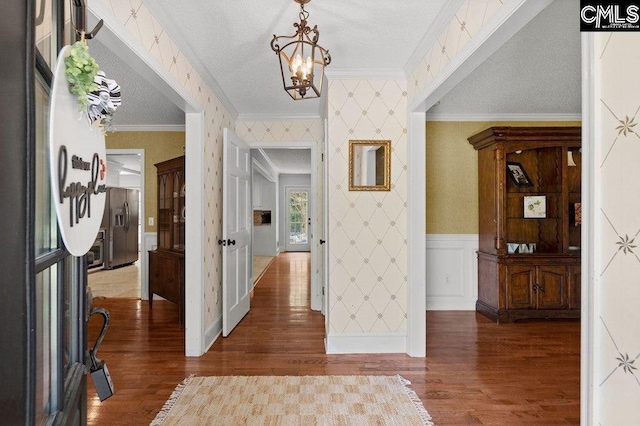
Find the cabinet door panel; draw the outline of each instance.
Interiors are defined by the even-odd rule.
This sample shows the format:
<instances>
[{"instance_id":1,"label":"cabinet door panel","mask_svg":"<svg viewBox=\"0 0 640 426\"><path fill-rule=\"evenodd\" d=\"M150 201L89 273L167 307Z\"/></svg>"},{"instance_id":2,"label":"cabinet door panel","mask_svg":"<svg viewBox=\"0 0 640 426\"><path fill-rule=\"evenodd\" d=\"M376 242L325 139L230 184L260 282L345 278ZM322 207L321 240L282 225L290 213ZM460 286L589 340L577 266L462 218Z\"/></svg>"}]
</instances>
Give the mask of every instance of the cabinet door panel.
<instances>
[{"instance_id":1,"label":"cabinet door panel","mask_svg":"<svg viewBox=\"0 0 640 426\"><path fill-rule=\"evenodd\" d=\"M570 266L569 287L569 308L572 309L579 310L581 307L581 266Z\"/></svg>"},{"instance_id":2,"label":"cabinet door panel","mask_svg":"<svg viewBox=\"0 0 640 426\"><path fill-rule=\"evenodd\" d=\"M153 293L159 294L159 295L164 293L164 289L162 277L161 266L161 260L154 252L149 252L149 300L152 300Z\"/></svg>"},{"instance_id":3,"label":"cabinet door panel","mask_svg":"<svg viewBox=\"0 0 640 426\"><path fill-rule=\"evenodd\" d=\"M567 268L563 266L540 266L538 269L537 279L538 289L538 309L563 309L567 308Z\"/></svg>"},{"instance_id":4,"label":"cabinet door panel","mask_svg":"<svg viewBox=\"0 0 640 426\"><path fill-rule=\"evenodd\" d=\"M165 281L163 298L164 297L168 300L179 304L181 297L180 288L180 283L178 279L178 262L174 259L169 257L163 258L162 273Z\"/></svg>"},{"instance_id":5,"label":"cabinet door panel","mask_svg":"<svg viewBox=\"0 0 640 426\"><path fill-rule=\"evenodd\" d=\"M535 294L533 289L535 274L535 267L531 266L507 266L507 283L506 287L507 297L507 309L535 309Z\"/></svg>"}]
</instances>

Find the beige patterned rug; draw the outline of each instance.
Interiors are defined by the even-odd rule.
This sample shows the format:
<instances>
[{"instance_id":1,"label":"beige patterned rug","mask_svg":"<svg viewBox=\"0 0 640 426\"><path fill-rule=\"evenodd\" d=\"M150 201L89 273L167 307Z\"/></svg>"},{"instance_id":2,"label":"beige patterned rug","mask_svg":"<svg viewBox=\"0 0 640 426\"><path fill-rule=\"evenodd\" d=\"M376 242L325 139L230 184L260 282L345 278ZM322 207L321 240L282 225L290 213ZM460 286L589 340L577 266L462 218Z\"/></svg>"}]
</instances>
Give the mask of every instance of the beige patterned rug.
<instances>
[{"instance_id":1,"label":"beige patterned rug","mask_svg":"<svg viewBox=\"0 0 640 426\"><path fill-rule=\"evenodd\" d=\"M430 417L415 393L408 388L409 382L399 376L223 376L219 377L190 377L178 386L151 425L267 425L271 426L312 425L433 425Z\"/></svg>"},{"instance_id":2,"label":"beige patterned rug","mask_svg":"<svg viewBox=\"0 0 640 426\"><path fill-rule=\"evenodd\" d=\"M255 285L265 272L268 267L275 258L276 257L270 256L253 256L253 275L252 279L254 284Z\"/></svg>"}]
</instances>

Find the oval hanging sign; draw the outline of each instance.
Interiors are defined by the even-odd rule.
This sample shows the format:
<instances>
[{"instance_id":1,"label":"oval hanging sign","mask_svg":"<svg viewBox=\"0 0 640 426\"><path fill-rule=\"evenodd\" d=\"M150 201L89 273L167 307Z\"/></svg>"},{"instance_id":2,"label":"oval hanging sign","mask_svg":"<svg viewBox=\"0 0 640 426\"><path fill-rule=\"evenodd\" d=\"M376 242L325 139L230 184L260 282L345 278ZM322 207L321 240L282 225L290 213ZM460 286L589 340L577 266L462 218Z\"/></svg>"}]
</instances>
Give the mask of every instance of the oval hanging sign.
<instances>
[{"instance_id":1,"label":"oval hanging sign","mask_svg":"<svg viewBox=\"0 0 640 426\"><path fill-rule=\"evenodd\" d=\"M69 56L70 46L65 46L60 52L54 75L51 102L49 147L50 151L50 177L57 218L62 237L68 251L75 256L83 256L88 252L94 242L101 225L106 199L106 156L105 139L101 129L89 122L86 111L80 112L76 96L70 93L68 83L65 77L65 57Z\"/></svg>"}]
</instances>

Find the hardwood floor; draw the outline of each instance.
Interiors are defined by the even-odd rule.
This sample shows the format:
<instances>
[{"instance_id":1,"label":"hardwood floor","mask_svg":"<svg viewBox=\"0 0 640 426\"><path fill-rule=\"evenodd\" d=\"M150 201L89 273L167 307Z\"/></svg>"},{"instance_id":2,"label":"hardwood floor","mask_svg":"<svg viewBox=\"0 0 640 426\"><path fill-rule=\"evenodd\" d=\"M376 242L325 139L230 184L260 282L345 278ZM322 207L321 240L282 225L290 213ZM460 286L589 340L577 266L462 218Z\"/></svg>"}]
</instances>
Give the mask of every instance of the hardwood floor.
<instances>
[{"instance_id":1,"label":"hardwood floor","mask_svg":"<svg viewBox=\"0 0 640 426\"><path fill-rule=\"evenodd\" d=\"M228 338L219 338L205 355L199 358L184 358L184 334L177 322L177 306L165 301L154 301L153 311L149 311L147 301L96 299L95 304L107 307L111 313L111 326L97 356L106 361L113 379L116 392L112 398L100 403L88 379L88 425L143 425L151 421L179 382L189 375L401 375L409 380L437 425L560 425L579 424L579 374L580 324L573 320L536 321L497 325L474 312L427 312L427 358L422 359L401 355L324 355L324 316L309 310L309 254L290 253L280 255L272 264L256 287L250 312ZM89 324L90 341L97 333L99 320Z\"/></svg>"}]
</instances>

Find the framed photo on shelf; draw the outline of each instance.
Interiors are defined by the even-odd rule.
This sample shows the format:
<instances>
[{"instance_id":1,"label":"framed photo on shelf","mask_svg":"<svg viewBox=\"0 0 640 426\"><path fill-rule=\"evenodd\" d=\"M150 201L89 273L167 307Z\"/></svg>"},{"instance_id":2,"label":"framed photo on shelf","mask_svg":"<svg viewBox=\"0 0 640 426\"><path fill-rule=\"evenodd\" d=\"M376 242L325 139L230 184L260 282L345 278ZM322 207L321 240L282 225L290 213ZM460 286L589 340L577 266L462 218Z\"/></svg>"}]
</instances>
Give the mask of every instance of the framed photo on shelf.
<instances>
[{"instance_id":1,"label":"framed photo on shelf","mask_svg":"<svg viewBox=\"0 0 640 426\"><path fill-rule=\"evenodd\" d=\"M531 180L530 180L523 167L520 163L514 162L507 162L507 171L516 186L532 186Z\"/></svg>"},{"instance_id":2,"label":"framed photo on shelf","mask_svg":"<svg viewBox=\"0 0 640 426\"><path fill-rule=\"evenodd\" d=\"M524 196L524 218L546 218L546 196Z\"/></svg>"}]
</instances>

